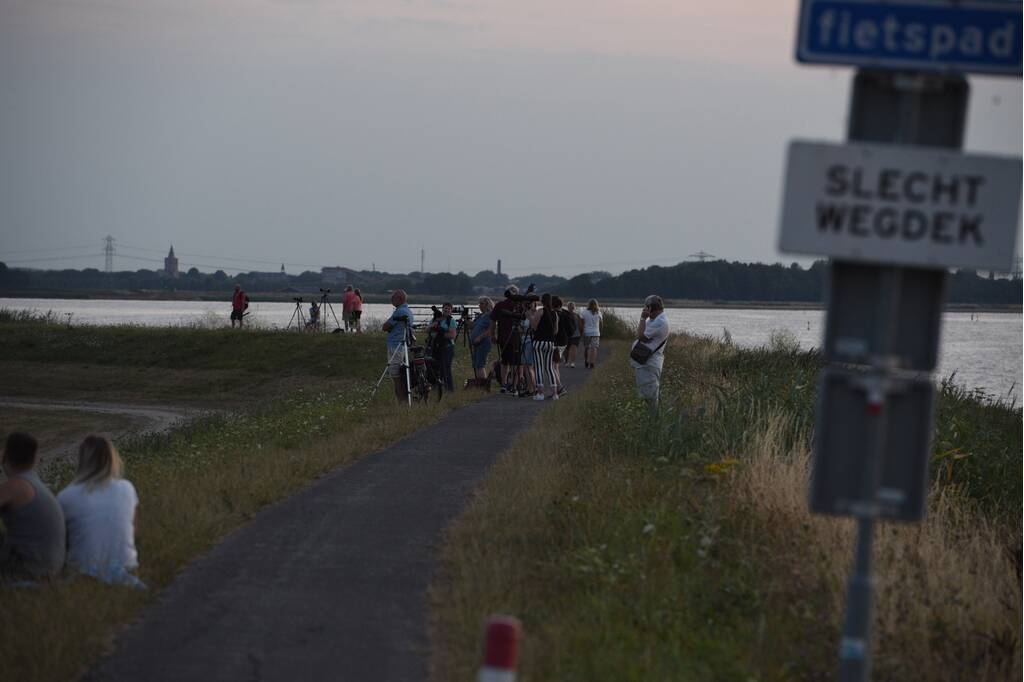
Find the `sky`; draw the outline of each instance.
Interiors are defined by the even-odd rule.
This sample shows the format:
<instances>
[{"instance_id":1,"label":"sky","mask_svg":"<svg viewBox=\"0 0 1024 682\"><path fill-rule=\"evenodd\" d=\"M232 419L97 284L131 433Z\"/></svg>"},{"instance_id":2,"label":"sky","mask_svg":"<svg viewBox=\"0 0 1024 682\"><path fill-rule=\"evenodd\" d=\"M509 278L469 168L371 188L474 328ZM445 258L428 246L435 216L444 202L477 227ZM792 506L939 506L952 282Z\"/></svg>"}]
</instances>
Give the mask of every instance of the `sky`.
<instances>
[{"instance_id":1,"label":"sky","mask_svg":"<svg viewBox=\"0 0 1024 682\"><path fill-rule=\"evenodd\" d=\"M299 271L335 265L400 272L419 270L422 248L427 271L475 272L497 266L513 276L537 272L561 274L675 264L699 252L738 261L807 262L776 250L785 148L792 138L842 141L852 69L797 65L793 57L797 1L523 0L0 0L0 259L15 267L103 267L102 239L115 237L115 269L157 268L172 243L183 268ZM1022 95L1020 79L973 77L965 150L1021 156Z\"/></svg>"}]
</instances>

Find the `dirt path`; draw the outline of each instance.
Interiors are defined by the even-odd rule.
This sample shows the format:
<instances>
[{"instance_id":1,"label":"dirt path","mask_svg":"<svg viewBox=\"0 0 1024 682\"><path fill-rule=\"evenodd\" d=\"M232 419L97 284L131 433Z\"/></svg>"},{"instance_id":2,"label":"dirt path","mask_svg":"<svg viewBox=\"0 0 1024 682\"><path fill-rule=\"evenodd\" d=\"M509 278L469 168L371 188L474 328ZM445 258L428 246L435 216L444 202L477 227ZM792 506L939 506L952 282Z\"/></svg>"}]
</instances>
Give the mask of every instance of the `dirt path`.
<instances>
[{"instance_id":1,"label":"dirt path","mask_svg":"<svg viewBox=\"0 0 1024 682\"><path fill-rule=\"evenodd\" d=\"M549 403L509 397L499 393L451 413L437 423L320 480L302 492L266 510L189 567L144 614L140 623L122 634L117 652L86 676L91 680L307 680L402 681L425 680L428 675L428 614L426 596L442 531L462 510L469 494L504 449ZM579 368L563 372L569 391L583 382L589 370Z\"/></svg>"},{"instance_id":2,"label":"dirt path","mask_svg":"<svg viewBox=\"0 0 1024 682\"><path fill-rule=\"evenodd\" d=\"M171 406L106 403L77 401L10 399L0 398L0 408L33 409L50 411L61 410L107 414L131 418L143 424L143 428L103 434L114 439L125 435L163 431L180 422L193 419L204 414L202 410ZM73 455L78 442L68 442L40 451L40 458L43 464L54 459Z\"/></svg>"}]
</instances>

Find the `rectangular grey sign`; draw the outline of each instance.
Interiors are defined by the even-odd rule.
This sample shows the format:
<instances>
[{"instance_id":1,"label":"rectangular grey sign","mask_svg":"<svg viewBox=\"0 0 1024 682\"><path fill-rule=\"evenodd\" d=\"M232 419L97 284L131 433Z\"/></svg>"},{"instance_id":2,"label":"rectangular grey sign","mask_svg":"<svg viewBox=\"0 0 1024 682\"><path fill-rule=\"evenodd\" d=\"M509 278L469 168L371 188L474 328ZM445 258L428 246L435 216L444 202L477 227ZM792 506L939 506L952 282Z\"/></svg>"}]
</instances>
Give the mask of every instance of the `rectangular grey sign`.
<instances>
[{"instance_id":1,"label":"rectangular grey sign","mask_svg":"<svg viewBox=\"0 0 1024 682\"><path fill-rule=\"evenodd\" d=\"M903 521L915 521L923 518L927 493L927 474L934 423L934 389L930 379L915 377L899 378L887 377L883 403L873 410L865 373L832 368L824 370L819 386L810 495L810 506L813 513L837 515L861 515L871 508L877 517ZM877 457L878 477L874 497L865 496L866 482L874 475L870 463ZM874 421L882 428L881 441L874 440Z\"/></svg>"},{"instance_id":2,"label":"rectangular grey sign","mask_svg":"<svg viewBox=\"0 0 1024 682\"><path fill-rule=\"evenodd\" d=\"M823 143L797 140L790 143L780 225L780 251L825 256L872 263L915 266L958 267L1010 270L1014 253L1020 209L1022 173L1020 159L985 155L968 155L946 150L904 146Z\"/></svg>"}]
</instances>

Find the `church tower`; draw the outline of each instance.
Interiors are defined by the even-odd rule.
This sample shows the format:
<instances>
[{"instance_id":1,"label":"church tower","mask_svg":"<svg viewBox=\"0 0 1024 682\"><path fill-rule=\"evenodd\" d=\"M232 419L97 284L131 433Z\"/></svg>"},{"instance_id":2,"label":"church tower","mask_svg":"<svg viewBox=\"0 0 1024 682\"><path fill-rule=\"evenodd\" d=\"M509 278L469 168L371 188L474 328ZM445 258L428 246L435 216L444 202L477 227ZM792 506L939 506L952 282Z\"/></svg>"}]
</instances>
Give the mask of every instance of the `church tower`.
<instances>
[{"instance_id":1,"label":"church tower","mask_svg":"<svg viewBox=\"0 0 1024 682\"><path fill-rule=\"evenodd\" d=\"M171 278L179 278L178 260L174 253L173 246L172 244L168 255L164 260L164 274Z\"/></svg>"}]
</instances>

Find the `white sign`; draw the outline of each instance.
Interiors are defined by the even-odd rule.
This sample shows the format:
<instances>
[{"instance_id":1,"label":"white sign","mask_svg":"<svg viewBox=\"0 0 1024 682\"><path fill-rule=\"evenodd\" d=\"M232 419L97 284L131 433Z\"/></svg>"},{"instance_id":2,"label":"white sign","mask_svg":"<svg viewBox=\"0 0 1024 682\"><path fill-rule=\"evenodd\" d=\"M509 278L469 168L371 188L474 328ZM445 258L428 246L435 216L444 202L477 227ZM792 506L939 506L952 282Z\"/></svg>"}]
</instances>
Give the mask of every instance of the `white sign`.
<instances>
[{"instance_id":1,"label":"white sign","mask_svg":"<svg viewBox=\"0 0 1024 682\"><path fill-rule=\"evenodd\" d=\"M784 252L828 256L848 260L899 265L1010 270L1013 261L1021 198L1022 168L1020 159L982 155L970 155L935 148L857 144L832 144L797 140L790 143L782 212L779 249Z\"/></svg>"}]
</instances>

